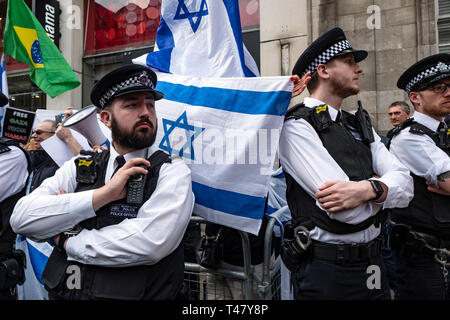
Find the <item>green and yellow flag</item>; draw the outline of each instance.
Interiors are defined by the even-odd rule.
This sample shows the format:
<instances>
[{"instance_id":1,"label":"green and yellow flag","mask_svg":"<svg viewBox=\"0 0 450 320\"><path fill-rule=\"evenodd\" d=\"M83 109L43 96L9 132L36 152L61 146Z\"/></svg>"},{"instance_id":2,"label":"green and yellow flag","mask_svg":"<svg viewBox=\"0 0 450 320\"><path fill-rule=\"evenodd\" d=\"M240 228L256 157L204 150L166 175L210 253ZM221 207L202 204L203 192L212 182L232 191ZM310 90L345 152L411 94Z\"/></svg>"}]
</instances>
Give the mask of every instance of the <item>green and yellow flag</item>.
<instances>
[{"instance_id":1,"label":"green and yellow flag","mask_svg":"<svg viewBox=\"0 0 450 320\"><path fill-rule=\"evenodd\" d=\"M53 42L49 37L37 19L23 0L8 0L7 17L4 35L4 52L8 54L17 60L30 65L30 78L36 85L53 98L66 91L76 88L80 83L74 72Z\"/></svg>"}]
</instances>

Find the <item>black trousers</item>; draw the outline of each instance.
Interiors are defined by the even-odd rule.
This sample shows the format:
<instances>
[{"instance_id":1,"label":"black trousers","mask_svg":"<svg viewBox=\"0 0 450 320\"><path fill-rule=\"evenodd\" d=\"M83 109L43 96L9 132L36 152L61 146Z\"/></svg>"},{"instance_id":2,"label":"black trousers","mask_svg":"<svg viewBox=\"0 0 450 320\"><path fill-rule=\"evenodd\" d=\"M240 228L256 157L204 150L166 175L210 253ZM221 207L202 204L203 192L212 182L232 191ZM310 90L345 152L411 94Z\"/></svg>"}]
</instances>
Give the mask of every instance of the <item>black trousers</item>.
<instances>
[{"instance_id":1,"label":"black trousers","mask_svg":"<svg viewBox=\"0 0 450 320\"><path fill-rule=\"evenodd\" d=\"M437 262L434 258L434 252L425 248L421 250L410 247L392 248L394 260L396 264L397 275L398 295L398 300L450 300L450 294L448 282L444 276L442 265ZM450 266L446 268L450 270Z\"/></svg>"},{"instance_id":2,"label":"black trousers","mask_svg":"<svg viewBox=\"0 0 450 320\"><path fill-rule=\"evenodd\" d=\"M296 272L292 273L292 277L294 292L294 298L297 300L390 300L389 287L386 268L383 262L381 255L373 259L369 262L361 262L338 264L337 262L312 258L309 253ZM371 278L379 276L378 282L379 288L373 288ZM378 266L380 271L378 275L372 272L369 266Z\"/></svg>"}]
</instances>

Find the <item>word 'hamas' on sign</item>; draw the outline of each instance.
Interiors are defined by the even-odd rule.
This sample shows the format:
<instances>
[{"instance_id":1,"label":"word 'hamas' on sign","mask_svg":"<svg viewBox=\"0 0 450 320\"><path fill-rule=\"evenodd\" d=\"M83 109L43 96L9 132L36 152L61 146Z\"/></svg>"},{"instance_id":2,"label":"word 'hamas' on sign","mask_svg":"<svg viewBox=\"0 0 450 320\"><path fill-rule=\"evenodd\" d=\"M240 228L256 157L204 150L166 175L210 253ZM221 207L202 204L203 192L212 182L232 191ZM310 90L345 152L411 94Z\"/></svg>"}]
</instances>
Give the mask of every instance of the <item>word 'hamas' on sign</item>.
<instances>
[{"instance_id":1,"label":"word 'hamas' on sign","mask_svg":"<svg viewBox=\"0 0 450 320\"><path fill-rule=\"evenodd\" d=\"M35 116L35 113L30 111L7 107L5 111L4 117L3 128L3 137L5 137L17 140L25 144L27 142L31 132Z\"/></svg>"}]
</instances>

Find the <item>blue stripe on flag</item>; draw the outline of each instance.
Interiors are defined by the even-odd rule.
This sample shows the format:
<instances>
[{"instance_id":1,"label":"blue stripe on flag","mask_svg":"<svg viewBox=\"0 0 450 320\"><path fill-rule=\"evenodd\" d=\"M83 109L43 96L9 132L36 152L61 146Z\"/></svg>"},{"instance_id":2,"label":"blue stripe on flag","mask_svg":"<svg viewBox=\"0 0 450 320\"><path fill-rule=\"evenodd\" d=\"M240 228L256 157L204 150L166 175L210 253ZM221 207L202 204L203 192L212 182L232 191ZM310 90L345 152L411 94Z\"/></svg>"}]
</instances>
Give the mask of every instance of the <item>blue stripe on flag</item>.
<instances>
[{"instance_id":1,"label":"blue stripe on flag","mask_svg":"<svg viewBox=\"0 0 450 320\"><path fill-rule=\"evenodd\" d=\"M27 241L27 245L34 273L39 282L44 285L44 284L41 278L43 272L47 263L48 259L48 257L37 249Z\"/></svg>"},{"instance_id":2,"label":"blue stripe on flag","mask_svg":"<svg viewBox=\"0 0 450 320\"><path fill-rule=\"evenodd\" d=\"M162 17L161 17L157 32L157 36L156 40L158 47L159 51L153 52L147 55L146 61L147 65L158 69L163 72L170 73L171 54L175 45L173 35L170 29L167 24Z\"/></svg>"},{"instance_id":3,"label":"blue stripe on flag","mask_svg":"<svg viewBox=\"0 0 450 320\"><path fill-rule=\"evenodd\" d=\"M157 83L156 89L163 92L166 100L169 100L190 105L207 107L221 110L247 114L251 114L284 116L288 106L286 102L290 100L291 96L291 92L285 91L264 92L239 90L209 87L203 87L187 86L161 81Z\"/></svg>"},{"instance_id":4,"label":"blue stripe on flag","mask_svg":"<svg viewBox=\"0 0 450 320\"><path fill-rule=\"evenodd\" d=\"M232 0L223 0L230 21L230 25L231 25L238 50L242 68L246 77L255 77L256 75L246 66L243 48L242 32L240 20L239 9L238 1Z\"/></svg>"},{"instance_id":5,"label":"blue stripe on flag","mask_svg":"<svg viewBox=\"0 0 450 320\"><path fill-rule=\"evenodd\" d=\"M210 209L238 216L260 220L264 214L265 202L265 197L257 197L224 190L215 189L210 187L193 181L192 186L195 197L196 203Z\"/></svg>"}]
</instances>

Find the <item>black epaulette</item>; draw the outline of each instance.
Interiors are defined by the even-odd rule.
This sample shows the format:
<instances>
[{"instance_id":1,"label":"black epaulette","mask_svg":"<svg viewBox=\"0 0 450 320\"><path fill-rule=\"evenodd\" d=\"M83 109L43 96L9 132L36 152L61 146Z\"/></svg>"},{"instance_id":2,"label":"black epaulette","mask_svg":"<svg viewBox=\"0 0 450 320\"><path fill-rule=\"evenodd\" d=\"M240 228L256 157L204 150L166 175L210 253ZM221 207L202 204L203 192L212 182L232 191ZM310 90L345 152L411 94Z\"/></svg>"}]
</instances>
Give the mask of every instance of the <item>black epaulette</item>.
<instances>
[{"instance_id":1,"label":"black epaulette","mask_svg":"<svg viewBox=\"0 0 450 320\"><path fill-rule=\"evenodd\" d=\"M0 154L5 153L11 151L11 150L10 146L14 146L21 150L24 154L27 161L27 169L29 173L31 173L31 169L30 160L27 151L26 151L20 146L20 142L16 140L8 138L2 137L0 137Z\"/></svg>"},{"instance_id":2,"label":"black epaulette","mask_svg":"<svg viewBox=\"0 0 450 320\"><path fill-rule=\"evenodd\" d=\"M387 150L388 148L389 150L392 139L401 132L401 131L410 126L417 123L414 119L415 118L409 118L399 125L388 132L387 137L388 140L387 145Z\"/></svg>"},{"instance_id":3,"label":"black epaulette","mask_svg":"<svg viewBox=\"0 0 450 320\"><path fill-rule=\"evenodd\" d=\"M398 126L390 131L388 135L388 139L387 148L389 149L392 139L397 135L403 130L408 127L410 127L409 133L419 135L426 135L430 137L440 149L446 147L441 145L439 135L438 133L419 123L414 120L414 118L409 118Z\"/></svg>"},{"instance_id":4,"label":"black epaulette","mask_svg":"<svg viewBox=\"0 0 450 320\"><path fill-rule=\"evenodd\" d=\"M296 119L295 120L302 118L307 119L309 116L310 108L308 108L303 104L305 103L300 103L291 108L286 114L284 122L285 121L292 119Z\"/></svg>"},{"instance_id":5,"label":"black epaulette","mask_svg":"<svg viewBox=\"0 0 450 320\"><path fill-rule=\"evenodd\" d=\"M11 148L8 147L12 145L19 147L20 147L20 145L14 141L14 140L2 137L0 137L0 154L5 153L11 151Z\"/></svg>"},{"instance_id":6,"label":"black epaulette","mask_svg":"<svg viewBox=\"0 0 450 320\"><path fill-rule=\"evenodd\" d=\"M313 108L308 108L303 103L293 107L286 115L285 120L286 121L290 119L294 119L296 120L300 119L304 119L311 124L316 131L319 132L326 129L333 124L333 122L328 111L328 105L324 104L325 105L320 105Z\"/></svg>"},{"instance_id":7,"label":"black epaulette","mask_svg":"<svg viewBox=\"0 0 450 320\"><path fill-rule=\"evenodd\" d=\"M0 154L5 153L11 151L11 147L10 149L7 145L4 145L0 144Z\"/></svg>"}]
</instances>

